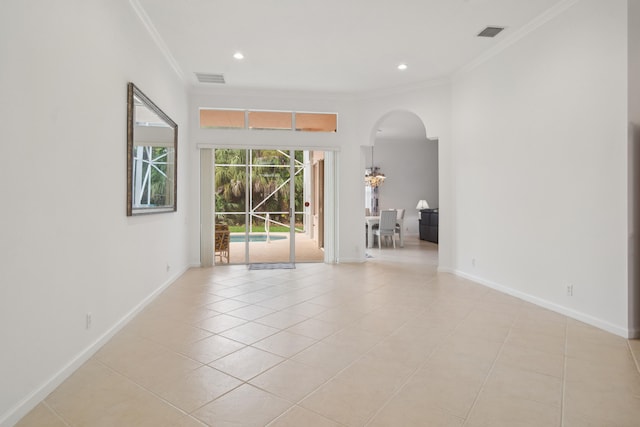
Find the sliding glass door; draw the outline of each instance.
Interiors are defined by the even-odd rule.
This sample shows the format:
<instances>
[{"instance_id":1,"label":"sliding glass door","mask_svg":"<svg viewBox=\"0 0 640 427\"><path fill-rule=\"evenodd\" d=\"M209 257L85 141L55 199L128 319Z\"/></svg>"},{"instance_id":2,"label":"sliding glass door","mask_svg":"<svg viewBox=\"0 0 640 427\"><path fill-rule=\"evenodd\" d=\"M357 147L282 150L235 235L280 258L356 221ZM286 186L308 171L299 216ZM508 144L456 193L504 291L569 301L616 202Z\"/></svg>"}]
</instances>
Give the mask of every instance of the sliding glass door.
<instances>
[{"instance_id":1,"label":"sliding glass door","mask_svg":"<svg viewBox=\"0 0 640 427\"><path fill-rule=\"evenodd\" d=\"M229 257L219 257L217 247L215 262L236 264L273 263L296 263L296 241L304 247L312 248L312 252L305 251L305 261L323 261L323 253L321 245L313 234L313 212L318 210L309 201L313 196L315 186L309 184L314 178L310 166L313 156L302 150L214 149L214 196L216 233L229 232Z\"/></svg>"}]
</instances>

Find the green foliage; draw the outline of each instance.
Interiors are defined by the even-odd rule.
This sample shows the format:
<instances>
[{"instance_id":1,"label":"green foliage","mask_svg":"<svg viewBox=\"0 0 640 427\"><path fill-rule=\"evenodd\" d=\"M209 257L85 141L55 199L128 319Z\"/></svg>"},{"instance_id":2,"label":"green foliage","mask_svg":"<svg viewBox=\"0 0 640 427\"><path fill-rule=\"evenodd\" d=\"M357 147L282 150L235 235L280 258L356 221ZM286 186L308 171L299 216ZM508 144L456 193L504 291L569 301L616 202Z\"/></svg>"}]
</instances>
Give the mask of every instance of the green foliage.
<instances>
[{"instance_id":1,"label":"green foliage","mask_svg":"<svg viewBox=\"0 0 640 427\"><path fill-rule=\"evenodd\" d=\"M289 190L290 183L286 182L289 177L289 156L277 150L257 150L215 149L215 206L216 212L243 212L247 211L246 200L246 194L249 190L255 213L288 212L291 205ZM303 176L300 172L293 179L295 187L295 198L293 207L298 211L303 209ZM244 217L241 224L239 215L226 215L225 221L230 225L244 225ZM271 220L287 223L290 215L271 213ZM248 167L246 163L248 151L251 155L250 170L251 181L247 187L246 179ZM295 157L301 166L303 159L303 151L295 151ZM263 222L255 225L265 227Z\"/></svg>"}]
</instances>

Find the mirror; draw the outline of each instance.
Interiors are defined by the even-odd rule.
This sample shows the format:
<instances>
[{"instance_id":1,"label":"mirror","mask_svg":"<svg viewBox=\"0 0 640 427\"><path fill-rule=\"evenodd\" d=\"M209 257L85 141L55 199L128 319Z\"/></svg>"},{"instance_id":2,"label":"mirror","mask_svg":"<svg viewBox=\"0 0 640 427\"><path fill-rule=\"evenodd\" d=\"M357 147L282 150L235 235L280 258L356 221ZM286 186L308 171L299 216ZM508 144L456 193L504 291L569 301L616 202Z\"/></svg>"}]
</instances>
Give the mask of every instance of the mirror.
<instances>
[{"instance_id":1,"label":"mirror","mask_svg":"<svg viewBox=\"0 0 640 427\"><path fill-rule=\"evenodd\" d=\"M127 216L133 215L177 211L177 187L176 183L177 175L177 125L145 95L132 83L128 83L127 139Z\"/></svg>"}]
</instances>

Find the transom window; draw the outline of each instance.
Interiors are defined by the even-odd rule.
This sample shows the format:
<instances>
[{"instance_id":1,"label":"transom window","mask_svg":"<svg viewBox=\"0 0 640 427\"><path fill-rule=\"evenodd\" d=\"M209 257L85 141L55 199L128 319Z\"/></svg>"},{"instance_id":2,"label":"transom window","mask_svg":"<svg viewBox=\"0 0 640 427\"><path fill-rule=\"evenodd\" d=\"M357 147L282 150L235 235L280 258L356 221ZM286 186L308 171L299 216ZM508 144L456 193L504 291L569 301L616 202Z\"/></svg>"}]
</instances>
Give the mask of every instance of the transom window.
<instances>
[{"instance_id":1,"label":"transom window","mask_svg":"<svg viewBox=\"0 0 640 427\"><path fill-rule=\"evenodd\" d=\"M337 113L324 113L277 111L245 110L200 108L200 129L239 129L262 130L285 130L309 132L337 132Z\"/></svg>"}]
</instances>

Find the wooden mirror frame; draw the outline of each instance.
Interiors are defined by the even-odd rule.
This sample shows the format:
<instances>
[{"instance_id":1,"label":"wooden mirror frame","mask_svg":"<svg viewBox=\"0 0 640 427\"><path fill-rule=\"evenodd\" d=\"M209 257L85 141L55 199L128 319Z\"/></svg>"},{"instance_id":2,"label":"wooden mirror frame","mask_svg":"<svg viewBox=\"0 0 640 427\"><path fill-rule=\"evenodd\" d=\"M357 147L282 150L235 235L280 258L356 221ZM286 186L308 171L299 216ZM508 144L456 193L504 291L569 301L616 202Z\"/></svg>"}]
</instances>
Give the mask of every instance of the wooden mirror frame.
<instances>
[{"instance_id":1,"label":"wooden mirror frame","mask_svg":"<svg viewBox=\"0 0 640 427\"><path fill-rule=\"evenodd\" d=\"M129 81L127 93L127 206L126 212L127 216L156 213L173 212L177 210L177 182L178 126L137 87ZM153 121L143 122L136 119L136 111L137 107L140 113L144 112ZM159 157L164 157L166 161L160 161L154 164L153 154L154 150L163 153ZM162 191L152 193L152 181L155 177L154 185L162 187ZM147 158L137 158L134 151L140 154L147 148ZM145 176L141 179L143 165L146 164ZM171 128L172 136L163 131ZM160 201L160 203L151 202L152 198ZM146 203L140 202L143 197L147 199ZM142 130L148 130L146 135L142 134ZM148 111L140 110L144 106Z\"/></svg>"}]
</instances>

